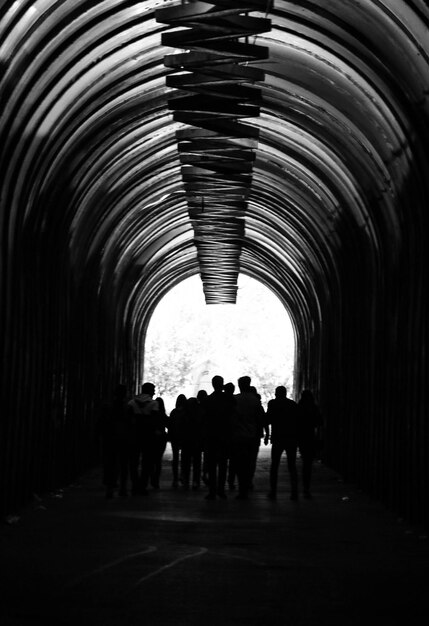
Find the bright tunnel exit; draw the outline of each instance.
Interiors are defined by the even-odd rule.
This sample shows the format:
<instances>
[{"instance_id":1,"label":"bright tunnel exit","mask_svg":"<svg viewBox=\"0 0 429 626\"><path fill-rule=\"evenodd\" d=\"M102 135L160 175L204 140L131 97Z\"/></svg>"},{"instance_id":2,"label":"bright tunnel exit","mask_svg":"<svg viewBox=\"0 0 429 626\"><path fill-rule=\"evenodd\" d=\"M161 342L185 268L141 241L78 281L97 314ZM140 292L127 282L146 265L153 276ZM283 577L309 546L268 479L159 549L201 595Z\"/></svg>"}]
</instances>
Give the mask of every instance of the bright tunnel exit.
<instances>
[{"instance_id":1,"label":"bright tunnel exit","mask_svg":"<svg viewBox=\"0 0 429 626\"><path fill-rule=\"evenodd\" d=\"M260 282L245 275L239 274L237 304L206 305L199 275L185 280L168 292L156 307L149 324L145 344L144 369L144 380L153 382L156 386L156 396L163 397L168 413L173 409L177 394L183 393L188 397L195 396L200 388L212 393L211 378L220 373L225 382L234 382L238 394L237 378L248 374L261 397L264 408L269 399L273 398L276 385L286 385L289 396L293 395L295 344L294 330L288 312L274 293Z\"/></svg>"}]
</instances>

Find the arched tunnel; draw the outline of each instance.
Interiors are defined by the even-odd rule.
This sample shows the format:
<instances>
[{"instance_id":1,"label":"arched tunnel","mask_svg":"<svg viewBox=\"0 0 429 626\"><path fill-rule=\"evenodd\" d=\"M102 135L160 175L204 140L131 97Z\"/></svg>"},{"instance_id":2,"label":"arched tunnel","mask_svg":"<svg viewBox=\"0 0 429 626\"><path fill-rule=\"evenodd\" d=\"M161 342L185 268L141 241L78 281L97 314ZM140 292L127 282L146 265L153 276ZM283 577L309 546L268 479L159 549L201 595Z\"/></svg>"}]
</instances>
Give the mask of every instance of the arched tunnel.
<instances>
[{"instance_id":1,"label":"arched tunnel","mask_svg":"<svg viewBox=\"0 0 429 626\"><path fill-rule=\"evenodd\" d=\"M184 124L168 105L174 90L165 83L172 71L163 60L172 51L161 40L172 25L160 22L155 13L181 3L157 0L5 0L0 7L0 47L2 114L0 123L1 199L1 335L2 339L1 512L14 511L36 493L67 483L95 462L94 415L99 402L121 380L133 393L143 380L145 332L157 303L177 283L210 267L209 287L213 298L235 293L228 271L256 278L276 293L292 317L296 335L295 387L313 389L325 419L324 462L409 520L429 523L428 331L429 69L429 9L425 0L353 0L185 3L181 6L205 5L204 12L231 6L271 23L270 29L245 39L269 49L267 57L242 66L262 69L259 112L246 122L254 131L251 183L242 191L243 174L230 177L241 191L240 226L229 240L222 212L234 222L234 212L221 202L208 251L201 251L178 142ZM221 255L230 246L235 250L232 260Z\"/></svg>"}]
</instances>

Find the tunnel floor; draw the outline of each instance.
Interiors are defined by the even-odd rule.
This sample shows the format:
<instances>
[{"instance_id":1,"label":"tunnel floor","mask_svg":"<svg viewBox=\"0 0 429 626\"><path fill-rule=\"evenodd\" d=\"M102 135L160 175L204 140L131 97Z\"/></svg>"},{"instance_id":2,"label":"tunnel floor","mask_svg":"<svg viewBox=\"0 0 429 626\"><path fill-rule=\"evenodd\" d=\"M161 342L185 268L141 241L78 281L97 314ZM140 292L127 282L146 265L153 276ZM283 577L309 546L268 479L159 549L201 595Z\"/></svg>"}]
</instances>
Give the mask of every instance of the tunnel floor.
<instances>
[{"instance_id":1,"label":"tunnel floor","mask_svg":"<svg viewBox=\"0 0 429 626\"><path fill-rule=\"evenodd\" d=\"M16 517L9 517L1 527L1 592L0 623L4 626L44 625L117 626L133 625L158 626L264 625L289 626L385 624L391 626L420 620L427 612L427 575L429 571L429 541L422 531L408 525L359 490L343 482L337 474L318 462L314 469L313 500L290 501L284 458L280 470L279 495L276 502L268 500L269 449L260 452L254 490L248 501L236 501L234 491L229 491L227 500L205 501L205 491L171 490L170 451L165 454L161 489L144 496L105 500L100 469L82 476L78 483L41 498Z\"/></svg>"}]
</instances>

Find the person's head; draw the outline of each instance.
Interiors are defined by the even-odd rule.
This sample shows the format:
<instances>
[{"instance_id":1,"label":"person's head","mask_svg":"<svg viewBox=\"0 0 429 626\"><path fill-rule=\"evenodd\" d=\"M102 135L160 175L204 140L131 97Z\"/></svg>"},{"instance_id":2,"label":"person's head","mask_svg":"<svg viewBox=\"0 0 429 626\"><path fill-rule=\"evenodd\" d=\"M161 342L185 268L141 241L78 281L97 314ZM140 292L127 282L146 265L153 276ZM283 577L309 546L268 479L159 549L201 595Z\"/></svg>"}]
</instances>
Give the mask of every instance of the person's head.
<instances>
[{"instance_id":1,"label":"person's head","mask_svg":"<svg viewBox=\"0 0 429 626\"><path fill-rule=\"evenodd\" d=\"M235 385L231 382L229 382L224 385L224 391L229 395L233 395L235 390Z\"/></svg>"},{"instance_id":2,"label":"person's head","mask_svg":"<svg viewBox=\"0 0 429 626\"><path fill-rule=\"evenodd\" d=\"M157 397L156 400L157 401L160 408L161 412L165 412L165 405L164 401L161 397Z\"/></svg>"},{"instance_id":3,"label":"person's head","mask_svg":"<svg viewBox=\"0 0 429 626\"><path fill-rule=\"evenodd\" d=\"M212 378L212 385L214 390L217 391L221 391L223 390L224 380L222 376L218 375L217 375Z\"/></svg>"},{"instance_id":4,"label":"person's head","mask_svg":"<svg viewBox=\"0 0 429 626\"><path fill-rule=\"evenodd\" d=\"M287 390L285 386L278 386L275 391L275 397L280 399L288 397L287 396Z\"/></svg>"},{"instance_id":5,"label":"person's head","mask_svg":"<svg viewBox=\"0 0 429 626\"><path fill-rule=\"evenodd\" d=\"M154 395L155 391L155 386L153 383L147 382L143 384L141 388L141 392L142 394L146 394L152 396Z\"/></svg>"},{"instance_id":6,"label":"person's head","mask_svg":"<svg viewBox=\"0 0 429 626\"><path fill-rule=\"evenodd\" d=\"M200 390L199 390L196 397L199 402L202 402L207 398L208 394L206 390L202 389Z\"/></svg>"},{"instance_id":7,"label":"person's head","mask_svg":"<svg viewBox=\"0 0 429 626\"><path fill-rule=\"evenodd\" d=\"M249 391L255 395L259 395L255 386L250 386L249 389Z\"/></svg>"},{"instance_id":8,"label":"person's head","mask_svg":"<svg viewBox=\"0 0 429 626\"><path fill-rule=\"evenodd\" d=\"M175 404L176 408L180 408L185 406L187 400L185 395L183 394L179 394L176 399L176 403Z\"/></svg>"},{"instance_id":9,"label":"person's head","mask_svg":"<svg viewBox=\"0 0 429 626\"><path fill-rule=\"evenodd\" d=\"M250 392L251 390L251 378L248 376L243 376L238 379L238 385L241 392Z\"/></svg>"}]
</instances>

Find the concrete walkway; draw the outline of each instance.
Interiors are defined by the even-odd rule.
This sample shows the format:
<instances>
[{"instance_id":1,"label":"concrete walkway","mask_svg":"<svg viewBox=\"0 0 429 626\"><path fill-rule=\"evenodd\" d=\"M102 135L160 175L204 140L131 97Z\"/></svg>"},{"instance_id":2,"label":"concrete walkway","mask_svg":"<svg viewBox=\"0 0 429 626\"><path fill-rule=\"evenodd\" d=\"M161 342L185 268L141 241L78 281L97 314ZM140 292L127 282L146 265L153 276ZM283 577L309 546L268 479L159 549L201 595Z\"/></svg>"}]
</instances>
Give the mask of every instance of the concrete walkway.
<instances>
[{"instance_id":1,"label":"concrete walkway","mask_svg":"<svg viewBox=\"0 0 429 626\"><path fill-rule=\"evenodd\" d=\"M205 491L171 490L170 452L166 453L161 488L147 496L105 499L99 470L86 475L75 485L41 499L15 519L9 518L0 527L1 587L0 625L5 626L46 625L59 626L227 626L231 625L310 626L351 626L376 623L381 626L412 624L426 618L428 603L429 543L423 532L407 526L366 495L342 483L339 476L319 463L314 470L313 500L289 501L285 463L282 459L278 501L267 500L269 461L269 449L262 449L253 493L248 501L235 501L235 492L229 492L227 500L205 501Z\"/></svg>"}]
</instances>

